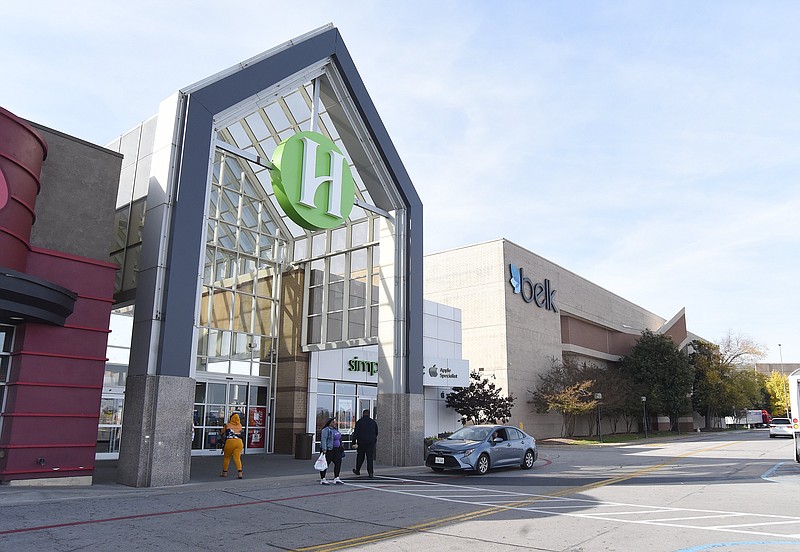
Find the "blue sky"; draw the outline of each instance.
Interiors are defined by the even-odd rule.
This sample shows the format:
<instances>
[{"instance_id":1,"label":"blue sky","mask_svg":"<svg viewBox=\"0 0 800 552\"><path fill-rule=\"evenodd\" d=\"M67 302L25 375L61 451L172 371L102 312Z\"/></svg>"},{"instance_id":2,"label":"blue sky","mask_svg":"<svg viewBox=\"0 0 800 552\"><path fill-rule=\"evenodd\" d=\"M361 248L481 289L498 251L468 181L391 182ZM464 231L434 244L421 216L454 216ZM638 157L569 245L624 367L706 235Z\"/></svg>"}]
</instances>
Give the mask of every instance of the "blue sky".
<instances>
[{"instance_id":1,"label":"blue sky","mask_svg":"<svg viewBox=\"0 0 800 552\"><path fill-rule=\"evenodd\" d=\"M560 2L556 1L322 2L270 2L150 1L16 1L4 7L4 31L0 36L0 104L13 113L101 145L156 113L159 101L185 86L327 23L337 25L425 205L425 251L431 252L504 237L667 319L685 306L690 330L714 342L730 331L750 336L770 349L766 361L779 362L779 342L784 362L800 362L800 234L797 224L800 201L800 3L789 1Z\"/></svg>"}]
</instances>

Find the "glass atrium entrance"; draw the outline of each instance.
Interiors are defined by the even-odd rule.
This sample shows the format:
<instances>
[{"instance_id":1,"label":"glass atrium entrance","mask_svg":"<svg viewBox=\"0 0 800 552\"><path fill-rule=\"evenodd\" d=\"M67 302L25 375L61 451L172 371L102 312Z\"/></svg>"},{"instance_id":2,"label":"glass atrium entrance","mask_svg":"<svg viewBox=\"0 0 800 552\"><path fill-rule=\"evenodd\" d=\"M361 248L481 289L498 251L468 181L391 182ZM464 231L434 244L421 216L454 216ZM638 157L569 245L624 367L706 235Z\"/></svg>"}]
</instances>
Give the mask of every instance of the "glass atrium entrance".
<instances>
[{"instance_id":1,"label":"glass atrium entrance","mask_svg":"<svg viewBox=\"0 0 800 552\"><path fill-rule=\"evenodd\" d=\"M270 394L269 380L261 381L251 381L228 379L198 382L195 389L195 399L193 419L193 436L192 455L219 454L220 450L219 440L223 426L234 413L238 414L246 431L245 453L263 452L271 450L273 431L270 423Z\"/></svg>"}]
</instances>

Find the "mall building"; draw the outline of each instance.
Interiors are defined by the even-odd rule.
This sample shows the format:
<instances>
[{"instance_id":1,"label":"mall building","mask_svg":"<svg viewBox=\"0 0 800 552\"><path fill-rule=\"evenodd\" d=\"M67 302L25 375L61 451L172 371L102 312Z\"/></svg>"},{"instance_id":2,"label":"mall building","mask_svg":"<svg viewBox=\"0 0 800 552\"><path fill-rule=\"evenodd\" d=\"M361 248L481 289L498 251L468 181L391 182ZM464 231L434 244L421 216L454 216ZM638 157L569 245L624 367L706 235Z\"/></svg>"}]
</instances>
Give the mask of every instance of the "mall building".
<instances>
[{"instance_id":1,"label":"mall building","mask_svg":"<svg viewBox=\"0 0 800 552\"><path fill-rule=\"evenodd\" d=\"M696 336L688 332L683 308L668 321L504 238L424 256L425 298L462 311L463 357L469 360L471 368L492 379L505 391L517 397L510 421L537 437L560 436L562 429L562 417L554 413L544 415L535 413L528 402L530 394L540 383L539 375L547 372L552 366L552 359L562 360L568 357L603 367L618 361L627 354L645 329L669 336L683 351ZM692 417L681 418L681 430L692 429ZM588 427L577 427L577 434L588 434ZM658 423L667 424L666 417Z\"/></svg>"},{"instance_id":2,"label":"mall building","mask_svg":"<svg viewBox=\"0 0 800 552\"><path fill-rule=\"evenodd\" d=\"M76 155L63 170L88 216L85 228L73 232L76 245L100 236L105 253L80 256L37 248L30 229L45 228L56 242L60 228L79 229L84 221L57 203L35 205L47 140L13 115L6 127L21 127L4 158L0 219L0 238L3 404L0 449L0 482L92 475L102 399L101 441L119 439L118 481L135 487L187 483L192 454L212 449L219 426L234 410L245 414L249 452L291 453L327 412L352 420L360 407L374 409L382 432L378 460L389 465L420 464L423 456L424 420L422 249L422 205L337 29L328 25L176 92L160 104L157 114L98 151L116 163L119 178L99 178L93 159ZM105 361L112 309L129 319L130 355L124 371ZM113 429L122 399L124 414L115 437ZM456 355L451 360L465 372L465 363ZM96 175L98 185L81 188ZM48 194L42 174L42 199Z\"/></svg>"},{"instance_id":3,"label":"mall building","mask_svg":"<svg viewBox=\"0 0 800 552\"><path fill-rule=\"evenodd\" d=\"M554 358L572 355L601 364L618 360L646 327L669 335L683 347L689 338L683 313L665 320L508 241L498 240L427 256L422 255L422 204L336 28L328 25L178 91L161 103L155 115L102 148L0 110L0 484L90 483L96 459L118 458L118 482L134 487L188 483L192 455L218 454L219 431L232 413L239 412L247 430L245 453L278 453L310 458L323 420L336 415L346 436L363 409L372 410L381 430L377 461L387 465L422 465L424 438L456 429L458 416L443 404L453 386L467 385L469 368L495 377L503 388L522 398ZM516 401L511 422L540 437L560 434L560 418L533 414L524 399Z\"/></svg>"}]
</instances>

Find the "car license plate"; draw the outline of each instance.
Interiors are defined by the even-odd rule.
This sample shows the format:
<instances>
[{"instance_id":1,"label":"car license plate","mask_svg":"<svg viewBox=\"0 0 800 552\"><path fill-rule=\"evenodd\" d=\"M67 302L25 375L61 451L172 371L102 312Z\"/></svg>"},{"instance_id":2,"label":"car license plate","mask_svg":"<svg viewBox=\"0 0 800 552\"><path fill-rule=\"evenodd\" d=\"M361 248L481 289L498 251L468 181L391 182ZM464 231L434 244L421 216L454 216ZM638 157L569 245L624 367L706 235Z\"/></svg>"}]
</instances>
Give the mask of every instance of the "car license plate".
<instances>
[{"instance_id":1,"label":"car license plate","mask_svg":"<svg viewBox=\"0 0 800 552\"><path fill-rule=\"evenodd\" d=\"M436 457L435 459L435 463L438 464L444 464L445 462L445 458L443 457Z\"/></svg>"}]
</instances>

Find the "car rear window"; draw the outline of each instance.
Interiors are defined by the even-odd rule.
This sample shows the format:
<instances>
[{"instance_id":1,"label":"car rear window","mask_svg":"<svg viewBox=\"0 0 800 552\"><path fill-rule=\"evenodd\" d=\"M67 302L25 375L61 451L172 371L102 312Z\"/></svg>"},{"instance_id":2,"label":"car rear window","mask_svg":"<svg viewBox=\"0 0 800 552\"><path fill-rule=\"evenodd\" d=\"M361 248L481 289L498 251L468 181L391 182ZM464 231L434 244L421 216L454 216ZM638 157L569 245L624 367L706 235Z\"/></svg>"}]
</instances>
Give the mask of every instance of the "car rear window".
<instances>
[{"instance_id":1,"label":"car rear window","mask_svg":"<svg viewBox=\"0 0 800 552\"><path fill-rule=\"evenodd\" d=\"M787 418L773 418L772 420L772 424L790 424L790 420Z\"/></svg>"}]
</instances>

